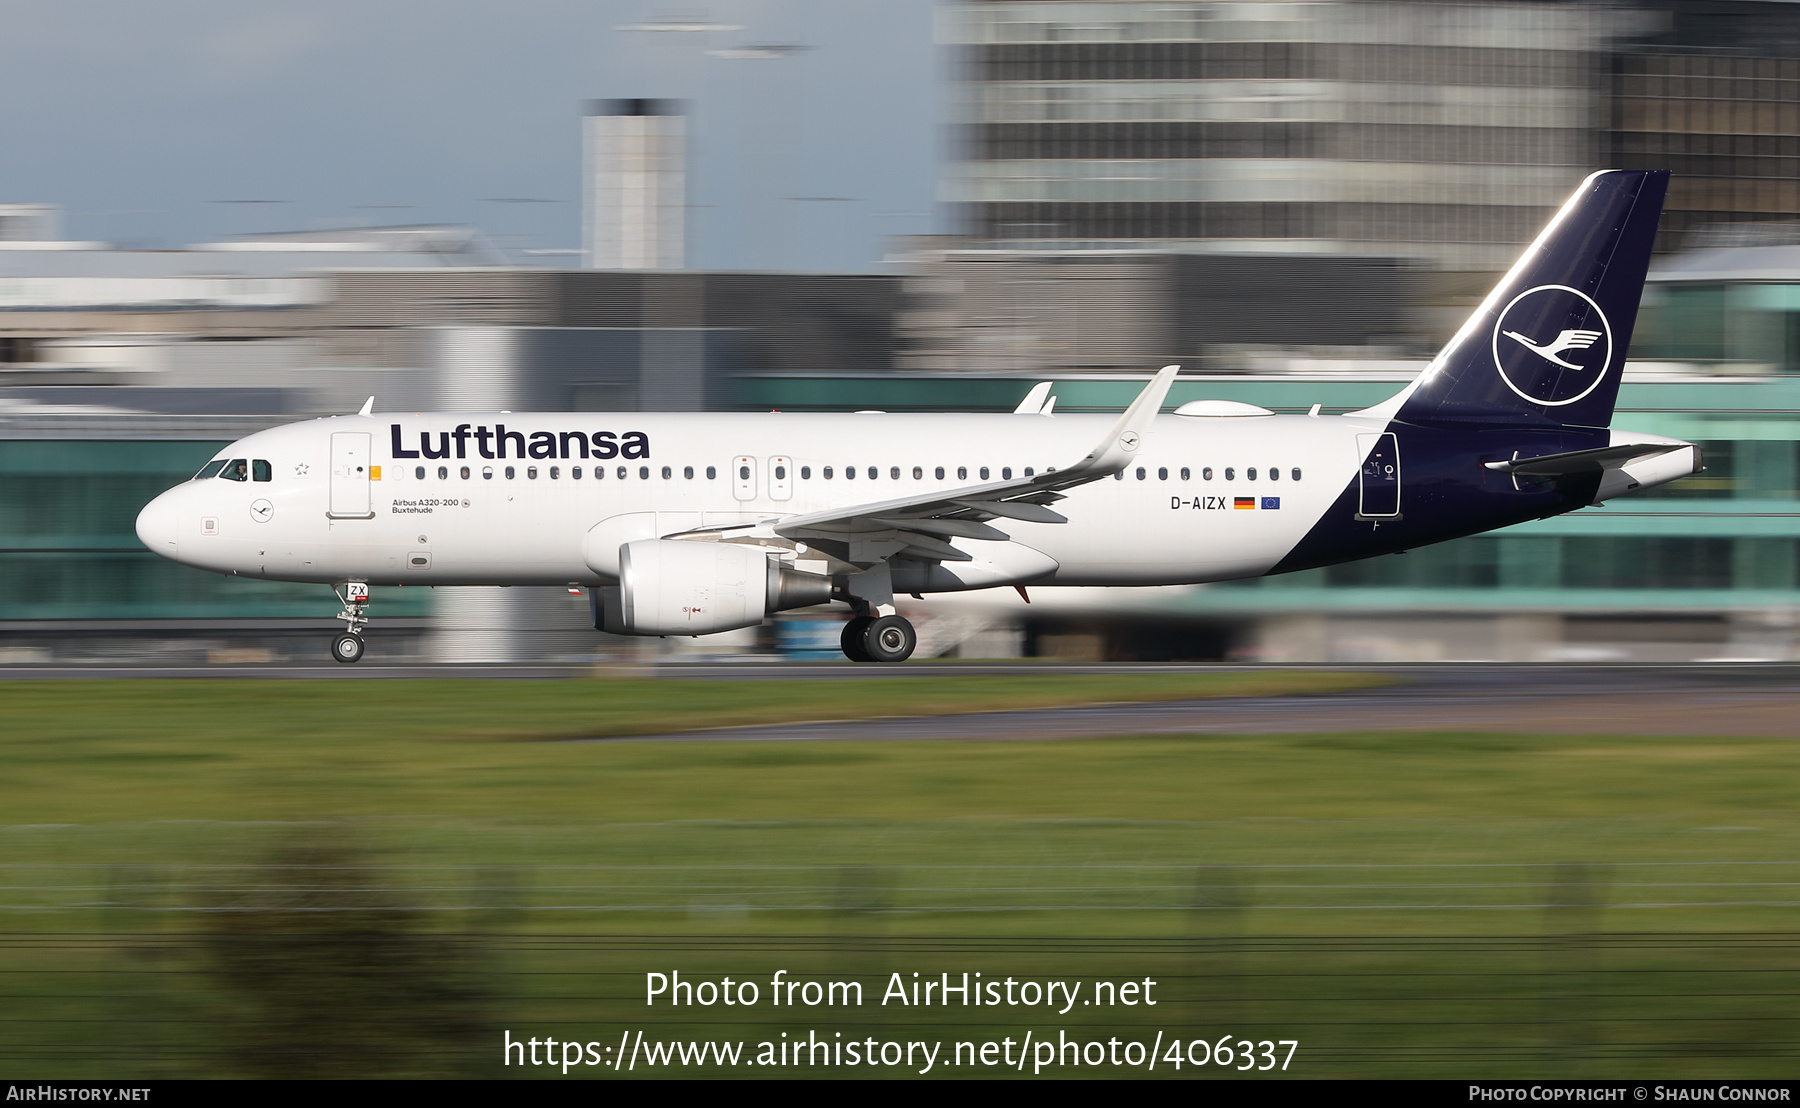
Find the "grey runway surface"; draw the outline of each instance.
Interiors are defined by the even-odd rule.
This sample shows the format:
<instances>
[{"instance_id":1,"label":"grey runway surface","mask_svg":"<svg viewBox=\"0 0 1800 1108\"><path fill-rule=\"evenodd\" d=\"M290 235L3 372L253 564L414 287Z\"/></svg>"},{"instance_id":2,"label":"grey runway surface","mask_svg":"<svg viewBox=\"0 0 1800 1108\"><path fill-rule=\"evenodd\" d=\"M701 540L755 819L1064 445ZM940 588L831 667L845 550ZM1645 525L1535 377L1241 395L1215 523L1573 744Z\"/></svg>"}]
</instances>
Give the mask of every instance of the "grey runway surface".
<instances>
[{"instance_id":1,"label":"grey runway surface","mask_svg":"<svg viewBox=\"0 0 1800 1108\"><path fill-rule=\"evenodd\" d=\"M1617 734L1800 737L1800 666L1786 664L1604 665L1511 665L1470 663L1421 666L1296 666L1388 674L1398 683L1388 687L1341 693L1088 706L957 715L729 728L597 741L1015 740L1161 734L1261 734L1362 731L1495 731L1558 734ZM185 668L3 667L0 679L77 677L374 679L399 678L548 680L611 677L726 680L904 679L931 676L993 676L1255 671L1274 667L1142 664L958 663L877 667L835 663L696 663L625 667L551 666L214 666Z\"/></svg>"},{"instance_id":2,"label":"grey runway surface","mask_svg":"<svg viewBox=\"0 0 1800 1108\"><path fill-rule=\"evenodd\" d=\"M1359 667L1393 675L1399 683L1388 687L1329 694L1087 706L973 714L719 729L606 741L1031 740L1133 735L1200 734L1264 734L1381 731L1486 731L1519 733L1800 737L1800 669L1788 666L1673 667L1465 666Z\"/></svg>"}]
</instances>

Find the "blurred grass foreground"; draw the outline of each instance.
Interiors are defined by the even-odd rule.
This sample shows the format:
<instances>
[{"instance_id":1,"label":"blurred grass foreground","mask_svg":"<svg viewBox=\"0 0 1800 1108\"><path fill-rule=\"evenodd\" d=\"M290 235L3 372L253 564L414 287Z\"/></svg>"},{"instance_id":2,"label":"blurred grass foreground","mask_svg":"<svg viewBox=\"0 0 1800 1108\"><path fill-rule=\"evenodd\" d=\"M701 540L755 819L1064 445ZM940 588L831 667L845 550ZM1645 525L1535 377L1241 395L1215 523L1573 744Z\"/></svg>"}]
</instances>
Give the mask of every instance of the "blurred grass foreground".
<instances>
[{"instance_id":1,"label":"blurred grass foreground","mask_svg":"<svg viewBox=\"0 0 1800 1108\"><path fill-rule=\"evenodd\" d=\"M1257 674L847 679L812 682L125 681L0 683L0 981L0 1077L518 1075L501 1065L502 1032L614 1043L626 1032L682 1039L830 1036L989 1041L1003 1036L1298 1040L1289 1076L1771 1077L1792 1074L1798 1041L1800 830L1792 796L1800 752L1790 740L1442 733L1136 737L1072 741L858 743L852 721L839 742L557 742L724 724L1051 704L1343 690L1356 674ZM1159 1004L1125 1008L899 1008L878 1003L891 973L1077 980L1155 979ZM859 1008L644 1007L646 972L767 982L778 969L794 978L861 982L869 999ZM771 1077L908 1072L786 1067ZM1220 1076L1217 1064L1156 1070L1157 1076ZM1060 1076L1124 1076L1124 1070L1069 1067Z\"/></svg>"}]
</instances>

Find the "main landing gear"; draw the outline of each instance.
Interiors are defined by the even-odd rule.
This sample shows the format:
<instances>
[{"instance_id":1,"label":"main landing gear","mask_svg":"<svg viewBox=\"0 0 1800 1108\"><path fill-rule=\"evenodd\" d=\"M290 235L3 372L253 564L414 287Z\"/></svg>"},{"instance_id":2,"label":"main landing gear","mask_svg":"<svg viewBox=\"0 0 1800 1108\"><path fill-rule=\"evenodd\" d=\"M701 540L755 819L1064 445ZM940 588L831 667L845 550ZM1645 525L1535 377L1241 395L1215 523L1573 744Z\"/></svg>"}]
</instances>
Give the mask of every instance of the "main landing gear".
<instances>
[{"instance_id":1,"label":"main landing gear","mask_svg":"<svg viewBox=\"0 0 1800 1108\"><path fill-rule=\"evenodd\" d=\"M853 662L866 663L901 663L911 656L917 646L917 635L911 623L899 615L874 616L860 615L847 622L841 634L840 645L845 655Z\"/></svg>"},{"instance_id":2,"label":"main landing gear","mask_svg":"<svg viewBox=\"0 0 1800 1108\"><path fill-rule=\"evenodd\" d=\"M345 607L335 618L346 621L346 630L333 638L331 650L333 658L340 663L356 663L363 657L365 646L361 630L370 622L366 613L369 600L368 584L359 582L348 582L343 592L333 589Z\"/></svg>"}]
</instances>

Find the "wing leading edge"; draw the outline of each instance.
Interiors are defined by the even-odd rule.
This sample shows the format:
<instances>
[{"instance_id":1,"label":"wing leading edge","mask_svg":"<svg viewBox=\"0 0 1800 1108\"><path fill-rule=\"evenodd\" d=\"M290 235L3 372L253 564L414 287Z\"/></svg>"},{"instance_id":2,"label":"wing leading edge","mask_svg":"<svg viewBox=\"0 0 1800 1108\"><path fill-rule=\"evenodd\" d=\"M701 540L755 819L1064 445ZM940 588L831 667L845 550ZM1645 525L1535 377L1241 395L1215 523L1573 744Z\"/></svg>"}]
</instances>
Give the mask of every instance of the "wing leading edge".
<instances>
[{"instance_id":1,"label":"wing leading edge","mask_svg":"<svg viewBox=\"0 0 1800 1108\"><path fill-rule=\"evenodd\" d=\"M989 523L997 518L1051 524L1068 522L1065 517L1048 506L1063 498L1062 491L1112 476L1124 468L1140 448L1180 368L1172 364L1160 370L1092 450L1074 464L1016 480L970 486L807 514L776 521L771 528L776 536L813 545L843 562L863 569L898 553L928 561L966 562L973 558L951 544L957 538L1007 542L1011 536Z\"/></svg>"}]
</instances>

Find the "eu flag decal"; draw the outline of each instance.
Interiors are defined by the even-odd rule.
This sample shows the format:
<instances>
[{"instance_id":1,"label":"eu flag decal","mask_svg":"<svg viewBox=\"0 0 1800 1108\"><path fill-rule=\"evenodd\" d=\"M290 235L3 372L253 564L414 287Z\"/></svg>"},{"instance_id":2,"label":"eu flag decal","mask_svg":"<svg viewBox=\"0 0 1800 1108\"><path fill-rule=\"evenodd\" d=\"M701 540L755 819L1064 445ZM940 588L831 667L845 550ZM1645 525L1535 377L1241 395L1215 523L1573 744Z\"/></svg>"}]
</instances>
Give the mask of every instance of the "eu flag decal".
<instances>
[{"instance_id":1,"label":"eu flag decal","mask_svg":"<svg viewBox=\"0 0 1800 1108\"><path fill-rule=\"evenodd\" d=\"M1262 497L1261 506L1262 510L1278 510L1280 507L1280 498L1272 496Z\"/></svg>"},{"instance_id":2,"label":"eu flag decal","mask_svg":"<svg viewBox=\"0 0 1800 1108\"><path fill-rule=\"evenodd\" d=\"M1234 510L1254 510L1256 507L1256 501L1254 497L1234 497Z\"/></svg>"}]
</instances>

